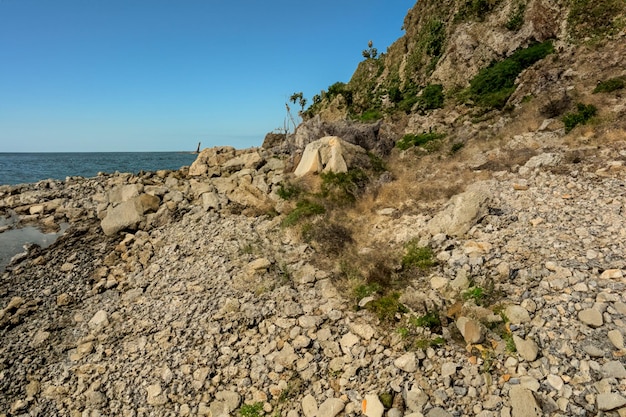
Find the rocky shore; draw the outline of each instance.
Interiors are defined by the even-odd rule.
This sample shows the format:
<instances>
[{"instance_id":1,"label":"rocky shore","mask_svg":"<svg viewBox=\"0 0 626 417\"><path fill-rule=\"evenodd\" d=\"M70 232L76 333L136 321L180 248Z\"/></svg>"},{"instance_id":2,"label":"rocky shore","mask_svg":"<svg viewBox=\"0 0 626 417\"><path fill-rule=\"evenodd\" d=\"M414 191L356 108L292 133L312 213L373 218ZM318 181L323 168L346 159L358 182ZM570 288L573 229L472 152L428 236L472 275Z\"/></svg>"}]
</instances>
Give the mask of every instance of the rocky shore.
<instances>
[{"instance_id":1,"label":"rocky shore","mask_svg":"<svg viewBox=\"0 0 626 417\"><path fill-rule=\"evenodd\" d=\"M444 204L434 204L432 214L405 213L392 205L373 214L369 245L402 245L415 240L433 249L439 265L410 282L400 298L409 315L420 313L423 305L441 313L440 343L408 349L402 333L366 309L357 310L352 296L341 291L336 271L320 268L315 249L281 225L287 207L277 194L280 183L293 176L294 165L261 149L216 148L204 151L191 168L173 172L107 175L0 188L0 211L18 213L22 222L54 230L63 221L71 225L64 235L48 249L33 247L13 261L0 280L0 416L307 416L502 416L626 416L626 380L624 336L626 329L626 221L624 215L624 146L617 144L598 153L593 149L574 161L563 147L540 153L515 170L497 171ZM486 307L482 297L496 296L498 308ZM432 336L427 329L421 329L424 339ZM481 288L483 296L469 292Z\"/></svg>"}]
</instances>

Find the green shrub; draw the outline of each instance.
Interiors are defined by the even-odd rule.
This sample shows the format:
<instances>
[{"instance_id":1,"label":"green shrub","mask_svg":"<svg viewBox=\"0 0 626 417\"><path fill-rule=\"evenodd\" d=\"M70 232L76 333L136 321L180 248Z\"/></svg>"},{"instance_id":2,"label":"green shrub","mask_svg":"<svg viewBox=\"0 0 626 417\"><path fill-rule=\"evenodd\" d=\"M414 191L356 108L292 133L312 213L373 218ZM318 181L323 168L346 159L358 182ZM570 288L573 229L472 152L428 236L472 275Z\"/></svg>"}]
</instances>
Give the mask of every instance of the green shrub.
<instances>
[{"instance_id":1,"label":"green shrub","mask_svg":"<svg viewBox=\"0 0 626 417\"><path fill-rule=\"evenodd\" d=\"M518 5L518 6L509 17L509 19L505 25L506 29L513 31L517 31L523 26L524 20L524 16L526 8L526 4L522 3Z\"/></svg>"},{"instance_id":2,"label":"green shrub","mask_svg":"<svg viewBox=\"0 0 626 417\"><path fill-rule=\"evenodd\" d=\"M285 227L294 225L303 218L325 213L324 207L318 204L305 199L297 202L296 207L293 211L286 216L282 223Z\"/></svg>"},{"instance_id":3,"label":"green shrub","mask_svg":"<svg viewBox=\"0 0 626 417\"><path fill-rule=\"evenodd\" d=\"M371 170L375 173L382 173L386 171L387 171L387 167L383 158L371 152L368 152L368 156L370 163Z\"/></svg>"},{"instance_id":4,"label":"green shrub","mask_svg":"<svg viewBox=\"0 0 626 417\"><path fill-rule=\"evenodd\" d=\"M593 91L594 94L599 93L609 93L626 87L626 82L623 77L619 77L603 81L598 84Z\"/></svg>"},{"instance_id":5,"label":"green shrub","mask_svg":"<svg viewBox=\"0 0 626 417\"><path fill-rule=\"evenodd\" d=\"M515 90L515 81L518 75L525 69L554 51L551 41L547 41L542 43L538 43L517 51L507 58L481 70L470 82L469 97L482 107L502 109L510 96Z\"/></svg>"},{"instance_id":6,"label":"green shrub","mask_svg":"<svg viewBox=\"0 0 626 417\"><path fill-rule=\"evenodd\" d=\"M402 268L418 268L424 270L430 268L435 265L434 254L431 248L419 246L417 241L413 240L406 245L405 253L402 259Z\"/></svg>"},{"instance_id":7,"label":"green shrub","mask_svg":"<svg viewBox=\"0 0 626 417\"><path fill-rule=\"evenodd\" d=\"M401 139L396 143L396 147L402 150L408 149L414 146L422 146L428 143L445 137L445 134L441 134L434 132L429 132L416 135L414 134L407 134Z\"/></svg>"},{"instance_id":8,"label":"green shrub","mask_svg":"<svg viewBox=\"0 0 626 417\"><path fill-rule=\"evenodd\" d=\"M383 118L384 117L382 113L378 110L374 109L364 111L359 117L358 115L358 120L362 121L363 122L371 122L379 120Z\"/></svg>"},{"instance_id":9,"label":"green shrub","mask_svg":"<svg viewBox=\"0 0 626 417\"><path fill-rule=\"evenodd\" d=\"M263 410L263 402L258 402L253 404L246 404L242 405L239 409L239 415L242 417L261 417Z\"/></svg>"},{"instance_id":10,"label":"green shrub","mask_svg":"<svg viewBox=\"0 0 626 417\"><path fill-rule=\"evenodd\" d=\"M298 197L303 191L302 188L297 185L290 183L281 183L277 191L277 194L281 199L288 200Z\"/></svg>"},{"instance_id":11,"label":"green shrub","mask_svg":"<svg viewBox=\"0 0 626 417\"><path fill-rule=\"evenodd\" d=\"M565 132L568 133L575 128L578 124L584 125L593 117L597 114L597 108L593 105L586 105L582 103L577 103L577 112L569 113L564 116L562 120L565 125Z\"/></svg>"},{"instance_id":12,"label":"green shrub","mask_svg":"<svg viewBox=\"0 0 626 417\"><path fill-rule=\"evenodd\" d=\"M441 322L438 311L428 311L425 315L413 318L411 322L414 326L427 328L433 330L437 329L441 327Z\"/></svg>"},{"instance_id":13,"label":"green shrub","mask_svg":"<svg viewBox=\"0 0 626 417\"><path fill-rule=\"evenodd\" d=\"M626 12L626 2L623 0L569 0L571 5L569 14L567 18L569 33L575 39L596 38L613 33L624 27L624 18L616 19L620 14Z\"/></svg>"},{"instance_id":14,"label":"green shrub","mask_svg":"<svg viewBox=\"0 0 626 417\"><path fill-rule=\"evenodd\" d=\"M466 300L472 299L475 303L477 305L483 305L484 300L486 295L484 289L480 287L474 287L469 289L463 293L463 299Z\"/></svg>"},{"instance_id":15,"label":"green shrub","mask_svg":"<svg viewBox=\"0 0 626 417\"><path fill-rule=\"evenodd\" d=\"M465 143L463 142L456 142L451 145L450 153L451 155L456 153L462 149L465 145Z\"/></svg>"},{"instance_id":16,"label":"green shrub","mask_svg":"<svg viewBox=\"0 0 626 417\"><path fill-rule=\"evenodd\" d=\"M321 188L321 193L323 197L332 199L339 202L354 202L360 193L365 187L369 179L366 173L360 169L351 169L346 172L340 173L331 171L319 174L322 181Z\"/></svg>"},{"instance_id":17,"label":"green shrub","mask_svg":"<svg viewBox=\"0 0 626 417\"><path fill-rule=\"evenodd\" d=\"M433 109L442 108L444 104L444 100L443 87L441 84L429 84L422 90L422 94L419 96L417 98L418 107L420 111L424 111Z\"/></svg>"},{"instance_id":18,"label":"green shrub","mask_svg":"<svg viewBox=\"0 0 626 417\"><path fill-rule=\"evenodd\" d=\"M390 322L394 320L397 313L407 313L408 309L404 305L399 302L400 293L394 292L367 303L366 308L374 313L383 322Z\"/></svg>"},{"instance_id":19,"label":"green shrub","mask_svg":"<svg viewBox=\"0 0 626 417\"><path fill-rule=\"evenodd\" d=\"M367 283L369 284L364 284L357 286L354 290L354 294L353 294L357 301L357 304L360 300L380 291L382 287L377 283Z\"/></svg>"},{"instance_id":20,"label":"green shrub","mask_svg":"<svg viewBox=\"0 0 626 417\"><path fill-rule=\"evenodd\" d=\"M445 339L439 336L432 339L429 339L423 338L415 340L413 346L418 349L425 350L430 347L436 347L441 346L445 344Z\"/></svg>"}]
</instances>

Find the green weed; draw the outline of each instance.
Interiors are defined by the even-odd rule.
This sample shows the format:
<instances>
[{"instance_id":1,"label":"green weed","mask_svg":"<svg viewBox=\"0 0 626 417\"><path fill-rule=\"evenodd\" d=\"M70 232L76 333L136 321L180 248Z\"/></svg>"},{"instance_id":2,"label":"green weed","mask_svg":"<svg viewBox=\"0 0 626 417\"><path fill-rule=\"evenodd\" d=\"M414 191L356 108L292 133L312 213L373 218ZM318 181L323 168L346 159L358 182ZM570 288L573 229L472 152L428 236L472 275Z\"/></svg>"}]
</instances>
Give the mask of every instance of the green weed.
<instances>
[{"instance_id":1,"label":"green weed","mask_svg":"<svg viewBox=\"0 0 626 417\"><path fill-rule=\"evenodd\" d=\"M524 16L526 8L526 4L521 2L518 6L509 17L509 19L505 25L506 29L513 31L517 31L523 26L524 20Z\"/></svg>"},{"instance_id":2,"label":"green weed","mask_svg":"<svg viewBox=\"0 0 626 417\"><path fill-rule=\"evenodd\" d=\"M246 404L242 405L239 409L239 415L242 417L261 417L263 412L263 402L258 402L253 404Z\"/></svg>"},{"instance_id":3,"label":"green weed","mask_svg":"<svg viewBox=\"0 0 626 417\"><path fill-rule=\"evenodd\" d=\"M289 183L281 183L277 191L277 194L281 199L286 200L290 200L299 196L304 191L301 187L295 184Z\"/></svg>"},{"instance_id":4,"label":"green weed","mask_svg":"<svg viewBox=\"0 0 626 417\"><path fill-rule=\"evenodd\" d=\"M290 213L286 216L282 223L283 226L286 227L291 226L297 223L303 218L325 213L325 208L318 204L305 199L297 202L296 208Z\"/></svg>"},{"instance_id":5,"label":"green weed","mask_svg":"<svg viewBox=\"0 0 626 417\"><path fill-rule=\"evenodd\" d=\"M412 318L409 322L415 326L427 328L434 332L437 329L441 328L441 322L438 311L429 311L422 316Z\"/></svg>"},{"instance_id":6,"label":"green weed","mask_svg":"<svg viewBox=\"0 0 626 417\"><path fill-rule=\"evenodd\" d=\"M422 91L421 95L417 99L418 106L418 110L422 112L429 110L441 108L444 106L444 101L443 86L440 84L428 84Z\"/></svg>"},{"instance_id":7,"label":"green weed","mask_svg":"<svg viewBox=\"0 0 626 417\"><path fill-rule=\"evenodd\" d=\"M594 94L601 93L608 93L625 88L626 86L626 81L624 77L619 77L603 81L598 84L593 91Z\"/></svg>"},{"instance_id":8,"label":"green weed","mask_svg":"<svg viewBox=\"0 0 626 417\"><path fill-rule=\"evenodd\" d=\"M523 49L518 50L509 57L501 61L494 63L488 67L483 69L470 81L469 96L472 99L478 104L484 107L502 109L510 96L515 90L515 81L517 77L522 71L555 51L551 41L547 41L535 44Z\"/></svg>"},{"instance_id":9,"label":"green weed","mask_svg":"<svg viewBox=\"0 0 626 417\"><path fill-rule=\"evenodd\" d=\"M346 172L335 172L331 171L319 174L322 181L321 188L321 195L325 198L330 198L338 202L354 202L359 194L365 187L369 179L366 173L360 169L351 169Z\"/></svg>"},{"instance_id":10,"label":"green weed","mask_svg":"<svg viewBox=\"0 0 626 417\"><path fill-rule=\"evenodd\" d=\"M366 305L366 309L373 312L382 322L393 322L397 313L407 313L408 311L404 305L399 302L400 293L395 292L390 294L380 297L370 302Z\"/></svg>"},{"instance_id":11,"label":"green weed","mask_svg":"<svg viewBox=\"0 0 626 417\"><path fill-rule=\"evenodd\" d=\"M593 117L597 114L597 108L593 105L586 105L582 103L577 103L577 112L568 113L563 116L562 120L565 125L565 132L568 133L575 128L578 124L584 125Z\"/></svg>"},{"instance_id":12,"label":"green weed","mask_svg":"<svg viewBox=\"0 0 626 417\"><path fill-rule=\"evenodd\" d=\"M425 270L435 265L434 254L431 248L419 246L417 241L413 240L408 243L405 248L405 253L402 259L402 268L418 268L422 270Z\"/></svg>"}]
</instances>

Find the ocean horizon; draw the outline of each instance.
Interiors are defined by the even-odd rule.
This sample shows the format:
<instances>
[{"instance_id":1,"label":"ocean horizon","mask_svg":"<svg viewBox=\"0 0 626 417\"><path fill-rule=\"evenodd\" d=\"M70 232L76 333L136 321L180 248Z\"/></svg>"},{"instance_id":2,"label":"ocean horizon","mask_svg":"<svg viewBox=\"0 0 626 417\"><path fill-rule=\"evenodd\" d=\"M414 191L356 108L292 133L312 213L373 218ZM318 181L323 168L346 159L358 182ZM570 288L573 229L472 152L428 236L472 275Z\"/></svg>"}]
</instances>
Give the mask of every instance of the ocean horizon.
<instances>
[{"instance_id":1,"label":"ocean horizon","mask_svg":"<svg viewBox=\"0 0 626 417\"><path fill-rule=\"evenodd\" d=\"M68 177L94 177L101 173L134 173L162 170L177 170L184 166L190 166L197 157L196 153L188 151L166 151L164 152L0 152L0 185L14 185L26 183L35 183L46 179L64 180Z\"/></svg>"}]
</instances>

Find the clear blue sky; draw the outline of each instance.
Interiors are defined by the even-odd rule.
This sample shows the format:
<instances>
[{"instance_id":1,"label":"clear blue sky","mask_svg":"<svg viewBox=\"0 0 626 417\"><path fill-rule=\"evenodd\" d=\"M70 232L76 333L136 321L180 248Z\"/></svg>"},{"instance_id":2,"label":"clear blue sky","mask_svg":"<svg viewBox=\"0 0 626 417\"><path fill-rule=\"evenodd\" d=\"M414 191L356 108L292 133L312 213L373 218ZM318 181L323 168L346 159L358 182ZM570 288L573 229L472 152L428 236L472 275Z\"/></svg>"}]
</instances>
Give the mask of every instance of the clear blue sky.
<instances>
[{"instance_id":1,"label":"clear blue sky","mask_svg":"<svg viewBox=\"0 0 626 417\"><path fill-rule=\"evenodd\" d=\"M278 0L0 0L0 152L143 151L191 150L202 140L202 146L231 145L238 147L260 146L266 133L283 126L286 102L292 93L302 91L310 103L313 95L337 81L347 82L363 57L361 53L370 38L381 53L402 34L401 28L405 14L414 4L415 0L318 0L305 2Z\"/></svg>"}]
</instances>

